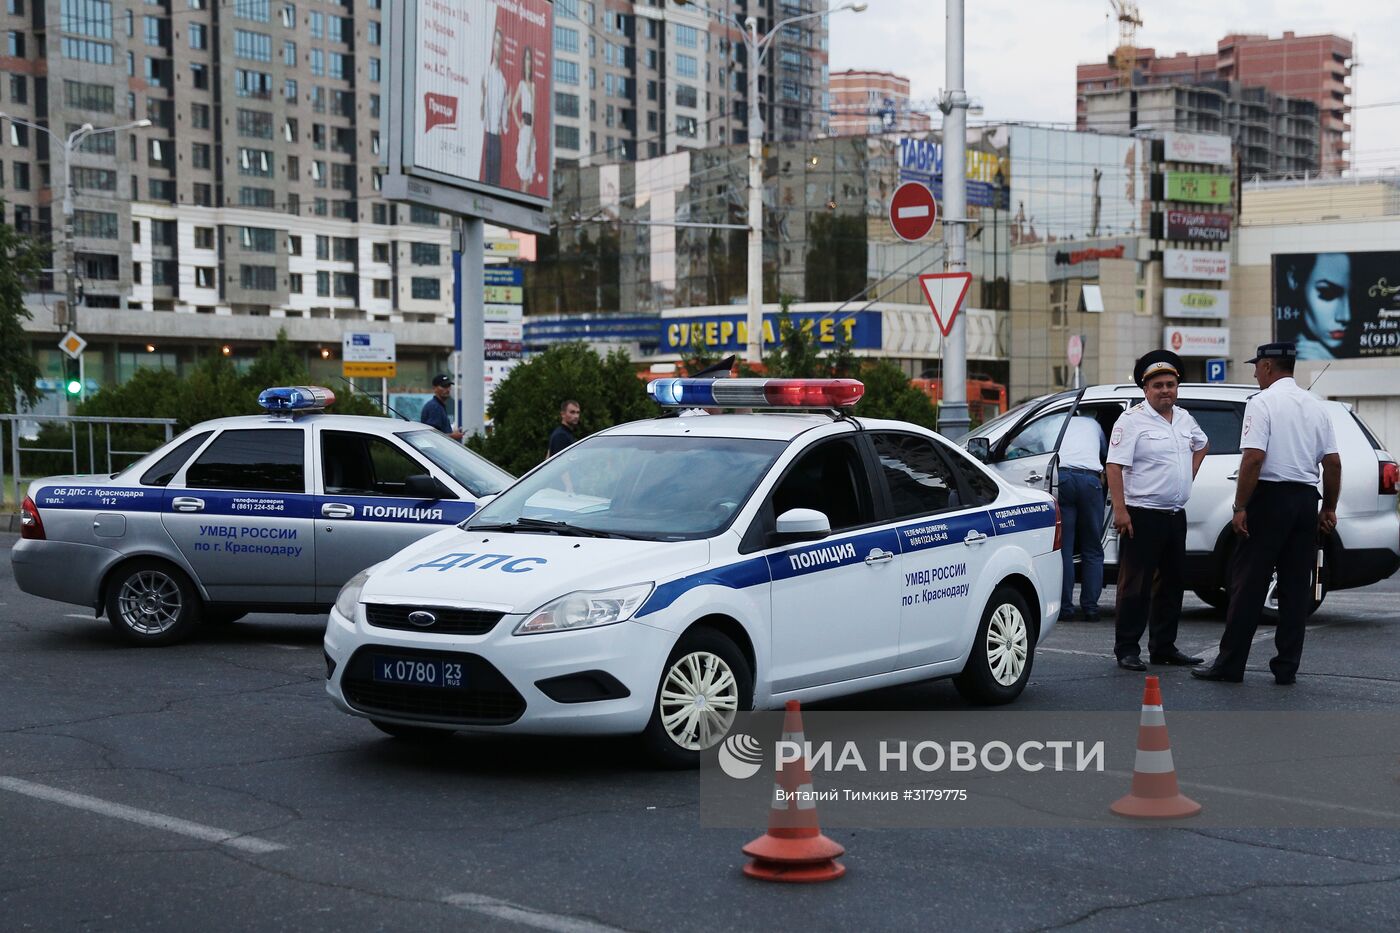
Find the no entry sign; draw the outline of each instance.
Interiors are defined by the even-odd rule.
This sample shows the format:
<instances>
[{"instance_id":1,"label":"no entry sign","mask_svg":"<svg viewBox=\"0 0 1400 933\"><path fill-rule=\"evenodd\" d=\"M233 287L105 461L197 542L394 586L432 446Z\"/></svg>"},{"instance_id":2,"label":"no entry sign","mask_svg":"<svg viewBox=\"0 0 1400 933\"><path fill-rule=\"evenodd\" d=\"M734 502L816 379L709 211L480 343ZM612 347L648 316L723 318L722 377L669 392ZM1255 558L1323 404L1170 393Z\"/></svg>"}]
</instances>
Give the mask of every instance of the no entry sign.
<instances>
[{"instance_id":1,"label":"no entry sign","mask_svg":"<svg viewBox=\"0 0 1400 933\"><path fill-rule=\"evenodd\" d=\"M908 242L920 240L930 232L936 220L937 212L936 204L931 189L919 182L905 182L897 188L890 202L889 216L894 233Z\"/></svg>"}]
</instances>

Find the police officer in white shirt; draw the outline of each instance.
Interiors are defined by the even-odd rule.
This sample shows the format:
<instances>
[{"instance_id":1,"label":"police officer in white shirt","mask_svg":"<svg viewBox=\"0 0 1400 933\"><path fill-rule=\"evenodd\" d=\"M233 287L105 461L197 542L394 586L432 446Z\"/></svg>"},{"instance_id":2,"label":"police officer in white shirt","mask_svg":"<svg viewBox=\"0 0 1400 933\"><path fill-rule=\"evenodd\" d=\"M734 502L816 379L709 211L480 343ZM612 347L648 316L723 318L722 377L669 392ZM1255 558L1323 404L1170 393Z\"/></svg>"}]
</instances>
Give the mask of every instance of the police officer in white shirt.
<instances>
[{"instance_id":1,"label":"police officer in white shirt","mask_svg":"<svg viewBox=\"0 0 1400 933\"><path fill-rule=\"evenodd\" d=\"M1059 449L1058 469L1059 473L1058 498L1061 513L1063 570L1060 621L1071 621L1074 617L1075 556L1079 556L1080 590L1080 612L1086 622L1098 622L1100 617L1099 602L1103 581L1103 538L1105 500L1101 477L1107 445L1103 430L1093 417L1080 415L1070 419Z\"/></svg>"},{"instance_id":2,"label":"police officer in white shirt","mask_svg":"<svg viewBox=\"0 0 1400 933\"><path fill-rule=\"evenodd\" d=\"M1191 494L1193 479L1208 450L1208 439L1190 413L1175 405L1182 364L1178 355L1162 349L1144 355L1134 366L1134 381L1145 390L1145 401L1127 410L1115 424L1109 444L1107 474L1119 544L1115 656L1120 667L1134 671L1147 670L1140 657L1140 639L1145 628L1149 630L1149 659L1154 664L1193 665L1202 659L1185 655L1175 645L1182 600L1186 534L1185 506Z\"/></svg>"},{"instance_id":3,"label":"police officer in white shirt","mask_svg":"<svg viewBox=\"0 0 1400 933\"><path fill-rule=\"evenodd\" d=\"M1255 365L1255 377L1262 390L1247 402L1240 440L1242 455L1235 495L1233 526L1239 538L1232 560L1227 617L1217 660L1209 669L1193 670L1192 675L1202 680L1241 682L1271 577L1276 569L1279 613L1275 635L1276 655L1269 664L1278 685L1294 684L1303 646L1318 535L1333 533L1341 479L1341 464L1331 419L1318 399L1296 385L1293 376L1296 350L1292 342L1259 345L1256 357L1248 361ZM1322 505L1319 513L1317 483L1322 480Z\"/></svg>"}]
</instances>

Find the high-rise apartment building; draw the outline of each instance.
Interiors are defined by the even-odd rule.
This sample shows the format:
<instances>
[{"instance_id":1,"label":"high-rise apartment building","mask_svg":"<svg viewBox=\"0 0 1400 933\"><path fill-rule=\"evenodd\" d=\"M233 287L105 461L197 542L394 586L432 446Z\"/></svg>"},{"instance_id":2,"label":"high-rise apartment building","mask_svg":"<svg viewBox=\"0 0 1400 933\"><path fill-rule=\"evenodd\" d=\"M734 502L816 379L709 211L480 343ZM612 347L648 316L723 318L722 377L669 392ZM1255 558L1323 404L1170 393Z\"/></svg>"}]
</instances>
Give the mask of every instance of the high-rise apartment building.
<instances>
[{"instance_id":1,"label":"high-rise apartment building","mask_svg":"<svg viewBox=\"0 0 1400 933\"><path fill-rule=\"evenodd\" d=\"M615 0L555 0L553 86L555 158L589 163L644 159L678 151L747 141L749 55L738 23L750 15L757 18L760 37L777 21L826 8L823 0L709 0L703 6L671 0L642 0L634 3ZM766 138L779 141L820 137L828 130L828 65L826 17L784 26L771 42L758 82L764 109Z\"/></svg>"},{"instance_id":2,"label":"high-rise apartment building","mask_svg":"<svg viewBox=\"0 0 1400 933\"><path fill-rule=\"evenodd\" d=\"M77 266L87 308L432 323L450 312L451 274L448 230L434 211L379 200L385 22L380 0L6 0L0 28L5 34L0 110L65 136L85 123L101 129L147 118L150 128L91 136L72 156ZM60 240L64 157L47 135L5 120L0 143L0 188L7 223Z\"/></svg>"},{"instance_id":3,"label":"high-rise apartment building","mask_svg":"<svg viewBox=\"0 0 1400 933\"><path fill-rule=\"evenodd\" d=\"M1349 167L1351 95L1350 78L1354 54L1352 41L1333 35L1298 36L1286 31L1280 39L1264 35L1230 34L1219 40L1215 53L1158 57L1153 48L1137 48L1132 68L1132 86L1205 84L1228 91L1231 86L1243 89L1263 88L1274 95L1312 102L1317 112L1317 164L1312 170L1335 176ZM1082 64L1077 67L1077 109L1079 129L1087 127L1088 94L1120 89L1122 81L1116 62ZM1283 116L1293 116L1285 106Z\"/></svg>"},{"instance_id":4,"label":"high-rise apartment building","mask_svg":"<svg viewBox=\"0 0 1400 933\"><path fill-rule=\"evenodd\" d=\"M908 78L888 72L848 70L831 74L830 87L832 105L830 132L831 136L873 135L885 132L927 132L933 128L929 114L910 112L910 84Z\"/></svg>"}]
</instances>

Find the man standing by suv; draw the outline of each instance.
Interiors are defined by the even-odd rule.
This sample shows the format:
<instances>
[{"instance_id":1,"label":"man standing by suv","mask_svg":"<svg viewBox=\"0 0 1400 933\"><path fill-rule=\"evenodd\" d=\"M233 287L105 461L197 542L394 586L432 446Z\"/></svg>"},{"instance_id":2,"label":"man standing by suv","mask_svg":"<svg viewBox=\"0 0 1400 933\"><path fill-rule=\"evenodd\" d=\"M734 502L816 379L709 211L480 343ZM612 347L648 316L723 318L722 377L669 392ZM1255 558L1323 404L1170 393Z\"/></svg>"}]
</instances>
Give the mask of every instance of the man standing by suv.
<instances>
[{"instance_id":1,"label":"man standing by suv","mask_svg":"<svg viewBox=\"0 0 1400 933\"><path fill-rule=\"evenodd\" d=\"M1114 524L1119 536L1115 654L1119 667L1134 671L1146 671L1140 656L1140 639L1145 628L1149 629L1149 658L1153 664L1194 665L1202 660L1183 654L1175 645L1182 602L1186 533L1185 509L1195 476L1208 450L1208 439L1190 413L1175 405L1183 363L1175 353L1160 349L1144 355L1134 366L1134 381L1144 389L1145 401L1127 410L1116 423L1110 439L1106 470L1113 506Z\"/></svg>"},{"instance_id":2,"label":"man standing by suv","mask_svg":"<svg viewBox=\"0 0 1400 933\"><path fill-rule=\"evenodd\" d=\"M451 396L451 390L454 383L448 374L443 373L435 376L432 381L433 395L424 405L420 414L420 422L427 424L450 436L454 440L461 440L464 433L453 428L448 406Z\"/></svg>"},{"instance_id":3,"label":"man standing by suv","mask_svg":"<svg viewBox=\"0 0 1400 933\"><path fill-rule=\"evenodd\" d=\"M1255 365L1255 378L1262 390L1246 404L1240 444L1242 455L1233 507L1233 528L1239 539L1232 561L1228 611L1218 657L1211 668L1191 671L1200 680L1241 682L1253 638L1257 629L1271 575L1277 570L1278 616L1275 636L1276 656L1269 664L1278 685L1294 684L1303 646L1318 533L1330 534L1336 529L1336 509L1341 485L1341 464L1333 424L1321 402L1294 382L1295 346L1289 342L1259 345L1256 357L1248 361ZM1317 509L1319 477L1323 485L1321 512Z\"/></svg>"}]
</instances>

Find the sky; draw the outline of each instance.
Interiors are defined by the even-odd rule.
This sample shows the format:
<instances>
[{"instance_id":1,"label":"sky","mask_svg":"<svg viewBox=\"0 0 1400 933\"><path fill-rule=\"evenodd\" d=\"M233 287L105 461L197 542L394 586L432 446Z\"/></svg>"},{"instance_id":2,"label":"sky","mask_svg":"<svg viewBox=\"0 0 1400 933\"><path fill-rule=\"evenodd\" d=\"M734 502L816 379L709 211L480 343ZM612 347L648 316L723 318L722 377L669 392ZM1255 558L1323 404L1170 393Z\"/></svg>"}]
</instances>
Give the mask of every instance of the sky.
<instances>
[{"instance_id":1,"label":"sky","mask_svg":"<svg viewBox=\"0 0 1400 933\"><path fill-rule=\"evenodd\" d=\"M1229 0L1139 0L1138 46L1155 48L1158 55L1215 51L1217 40L1233 32L1279 36L1286 30L1301 35L1330 33L1353 39L1357 64L1353 72L1353 163L1364 174L1400 169L1400 59L1389 43L1400 34L1400 5L1389 0ZM965 85L969 95L985 109L973 122L1026 121L1073 124L1076 64L1103 61L1118 41L1118 25L1107 0L969 0L965 5ZM946 84L945 0L869 0L865 13L836 12L830 18L830 67L833 72L854 68L892 71L910 78L912 98L932 101ZM1395 102L1395 106L1366 106Z\"/></svg>"}]
</instances>

